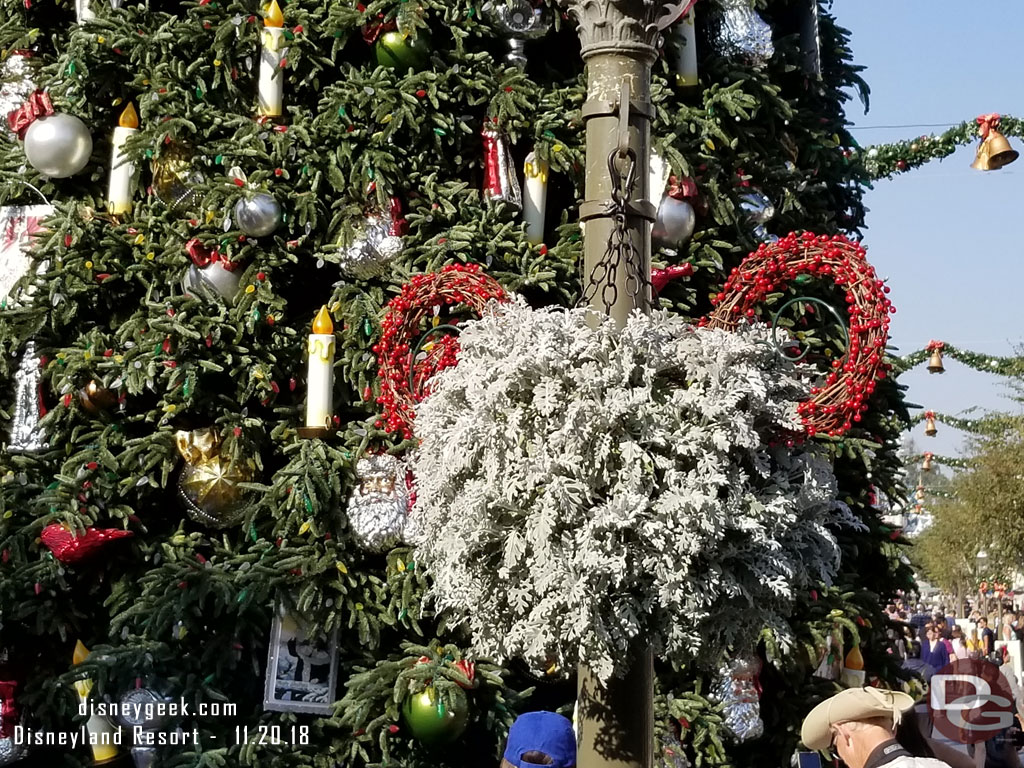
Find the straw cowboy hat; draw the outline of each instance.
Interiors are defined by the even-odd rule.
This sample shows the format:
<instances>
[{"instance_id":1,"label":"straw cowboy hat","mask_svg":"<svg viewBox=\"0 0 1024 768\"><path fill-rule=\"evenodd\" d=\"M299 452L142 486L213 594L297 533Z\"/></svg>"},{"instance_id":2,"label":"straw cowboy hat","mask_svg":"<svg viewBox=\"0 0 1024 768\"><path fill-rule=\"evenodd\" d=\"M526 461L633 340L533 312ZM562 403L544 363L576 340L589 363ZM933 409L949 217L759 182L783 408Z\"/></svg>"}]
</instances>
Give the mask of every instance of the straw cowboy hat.
<instances>
[{"instance_id":1,"label":"straw cowboy hat","mask_svg":"<svg viewBox=\"0 0 1024 768\"><path fill-rule=\"evenodd\" d=\"M914 707L914 699L905 693L869 687L846 689L819 703L806 717L803 723L801 733L801 741L810 749L821 751L828 749L832 741L831 733L832 725L881 717L892 717L893 731L900 721L903 712Z\"/></svg>"}]
</instances>

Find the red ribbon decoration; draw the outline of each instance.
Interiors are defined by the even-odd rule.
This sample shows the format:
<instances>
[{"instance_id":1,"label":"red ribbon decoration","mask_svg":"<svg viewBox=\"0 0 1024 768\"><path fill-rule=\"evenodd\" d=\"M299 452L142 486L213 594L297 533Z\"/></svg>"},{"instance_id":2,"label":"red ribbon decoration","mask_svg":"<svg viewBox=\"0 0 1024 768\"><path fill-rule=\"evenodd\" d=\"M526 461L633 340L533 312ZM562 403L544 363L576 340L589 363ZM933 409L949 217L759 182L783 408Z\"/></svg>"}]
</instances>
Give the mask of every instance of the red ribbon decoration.
<instances>
[{"instance_id":1,"label":"red ribbon decoration","mask_svg":"<svg viewBox=\"0 0 1024 768\"><path fill-rule=\"evenodd\" d=\"M978 116L976 120L979 126L979 134L982 139L987 138L991 130L997 128L1001 117L999 113L992 113Z\"/></svg>"},{"instance_id":2,"label":"red ribbon decoration","mask_svg":"<svg viewBox=\"0 0 1024 768\"><path fill-rule=\"evenodd\" d=\"M193 238L186 242L184 248L186 252L197 267L202 268L214 263L219 263L222 268L230 272L237 270L241 264L230 260L215 249L212 250L203 245L198 238Z\"/></svg>"},{"instance_id":3,"label":"red ribbon decoration","mask_svg":"<svg viewBox=\"0 0 1024 768\"><path fill-rule=\"evenodd\" d=\"M8 114L8 124L11 130L17 134L19 140L23 140L28 128L37 118L54 114L52 103L48 94L38 89L19 107Z\"/></svg>"},{"instance_id":4,"label":"red ribbon decoration","mask_svg":"<svg viewBox=\"0 0 1024 768\"><path fill-rule=\"evenodd\" d=\"M944 347L944 342L940 341L932 340L928 343L926 350L930 352L937 350L942 350Z\"/></svg>"},{"instance_id":5,"label":"red ribbon decoration","mask_svg":"<svg viewBox=\"0 0 1024 768\"><path fill-rule=\"evenodd\" d=\"M406 234L408 229L408 223L402 215L402 206L399 198L392 196L390 200L388 213L389 211L390 224L389 234L393 236L402 236Z\"/></svg>"},{"instance_id":6,"label":"red ribbon decoration","mask_svg":"<svg viewBox=\"0 0 1024 768\"><path fill-rule=\"evenodd\" d=\"M673 175L669 179L669 186L666 194L670 197L679 200L684 200L698 197L698 189L696 183L693 178L687 177L679 178Z\"/></svg>"},{"instance_id":7,"label":"red ribbon decoration","mask_svg":"<svg viewBox=\"0 0 1024 768\"><path fill-rule=\"evenodd\" d=\"M657 294L672 280L680 277L690 277L693 273L693 268L691 263L685 263L681 265L671 265L663 269L654 269L651 273L651 281L654 292Z\"/></svg>"},{"instance_id":8,"label":"red ribbon decoration","mask_svg":"<svg viewBox=\"0 0 1024 768\"><path fill-rule=\"evenodd\" d=\"M378 20L369 22L363 27L362 36L367 45L373 45L383 33L397 29L397 25L395 20L383 21L383 14L378 14Z\"/></svg>"}]
</instances>

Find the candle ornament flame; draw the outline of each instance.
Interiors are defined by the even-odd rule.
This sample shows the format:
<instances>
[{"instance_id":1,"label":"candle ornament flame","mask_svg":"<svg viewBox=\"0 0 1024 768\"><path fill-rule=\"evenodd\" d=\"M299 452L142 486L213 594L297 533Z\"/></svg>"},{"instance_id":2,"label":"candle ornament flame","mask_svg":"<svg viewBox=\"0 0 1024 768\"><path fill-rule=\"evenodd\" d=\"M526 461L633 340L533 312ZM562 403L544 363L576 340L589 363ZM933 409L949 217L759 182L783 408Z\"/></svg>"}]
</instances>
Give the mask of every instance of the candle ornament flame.
<instances>
[{"instance_id":1,"label":"candle ornament flame","mask_svg":"<svg viewBox=\"0 0 1024 768\"><path fill-rule=\"evenodd\" d=\"M130 101L119 117L118 123L120 127L138 129L139 125L139 120L138 115L134 106Z\"/></svg>"},{"instance_id":2,"label":"candle ornament flame","mask_svg":"<svg viewBox=\"0 0 1024 768\"><path fill-rule=\"evenodd\" d=\"M312 329L315 334L333 334L334 330L333 324L325 304L319 311L313 323Z\"/></svg>"},{"instance_id":3,"label":"candle ornament flame","mask_svg":"<svg viewBox=\"0 0 1024 768\"><path fill-rule=\"evenodd\" d=\"M282 11L277 0L271 0L271 1L265 12L264 25L266 27L282 28L284 25L284 19Z\"/></svg>"}]
</instances>

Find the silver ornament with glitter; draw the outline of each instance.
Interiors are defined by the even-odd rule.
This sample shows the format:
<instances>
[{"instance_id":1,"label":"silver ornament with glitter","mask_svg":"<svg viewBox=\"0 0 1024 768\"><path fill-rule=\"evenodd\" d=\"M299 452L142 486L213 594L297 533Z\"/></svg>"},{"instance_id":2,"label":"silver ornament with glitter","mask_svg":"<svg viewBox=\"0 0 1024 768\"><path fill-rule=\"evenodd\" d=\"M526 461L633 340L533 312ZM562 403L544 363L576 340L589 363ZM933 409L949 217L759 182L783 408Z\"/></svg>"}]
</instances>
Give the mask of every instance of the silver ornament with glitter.
<instances>
[{"instance_id":1,"label":"silver ornament with glitter","mask_svg":"<svg viewBox=\"0 0 1024 768\"><path fill-rule=\"evenodd\" d=\"M358 233L351 244L341 248L339 255L340 267L346 274L361 280L370 279L383 273L387 267L403 250L402 238L394 234L393 223L388 215L375 213L367 216L362 231Z\"/></svg>"},{"instance_id":2,"label":"silver ornament with glitter","mask_svg":"<svg viewBox=\"0 0 1024 768\"><path fill-rule=\"evenodd\" d=\"M400 543L407 519L409 507L409 496L405 476L405 466L397 457L390 455L376 455L362 458L357 463L356 472L359 484L350 497L347 509L348 522L354 539L360 547L373 552L385 552Z\"/></svg>"},{"instance_id":3,"label":"silver ornament with glitter","mask_svg":"<svg viewBox=\"0 0 1024 768\"><path fill-rule=\"evenodd\" d=\"M252 237L261 237L271 234L279 227L283 219L283 212L280 204L272 195L261 192L250 197L238 200L234 207L234 219L239 229L246 235Z\"/></svg>"},{"instance_id":4,"label":"silver ornament with glitter","mask_svg":"<svg viewBox=\"0 0 1024 768\"><path fill-rule=\"evenodd\" d=\"M719 669L719 678L712 692L712 699L723 705L723 722L726 728L738 741L743 742L758 738L764 734L764 724L760 716L760 697L757 680L761 667L759 660L755 658L736 658L722 665Z\"/></svg>"},{"instance_id":5,"label":"silver ornament with glitter","mask_svg":"<svg viewBox=\"0 0 1024 768\"><path fill-rule=\"evenodd\" d=\"M47 446L45 436L39 424L41 416L41 376L40 361L36 354L35 343L31 340L26 346L21 362L15 376L16 397L8 450L19 453L34 452Z\"/></svg>"},{"instance_id":6,"label":"silver ornament with glitter","mask_svg":"<svg viewBox=\"0 0 1024 768\"><path fill-rule=\"evenodd\" d=\"M507 61L520 68L525 68L528 60L524 50L526 41L542 37L547 34L550 24L545 17L543 7L535 7L527 0L493 0L484 4L482 9L490 21L502 32L508 36L509 52L506 56Z\"/></svg>"},{"instance_id":7,"label":"silver ornament with glitter","mask_svg":"<svg viewBox=\"0 0 1024 768\"><path fill-rule=\"evenodd\" d=\"M756 12L751 6L750 0L719 0L720 12L714 17L711 27L712 40L716 50L723 56L742 59L757 67L764 67L774 54L771 28Z\"/></svg>"}]
</instances>

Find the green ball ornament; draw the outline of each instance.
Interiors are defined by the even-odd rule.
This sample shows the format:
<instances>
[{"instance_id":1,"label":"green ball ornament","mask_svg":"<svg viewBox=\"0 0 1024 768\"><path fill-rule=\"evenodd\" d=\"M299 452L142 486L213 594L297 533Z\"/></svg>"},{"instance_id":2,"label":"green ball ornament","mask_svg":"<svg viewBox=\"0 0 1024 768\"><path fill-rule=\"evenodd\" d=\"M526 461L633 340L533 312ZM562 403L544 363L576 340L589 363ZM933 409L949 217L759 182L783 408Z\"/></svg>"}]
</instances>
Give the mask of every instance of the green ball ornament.
<instances>
[{"instance_id":1,"label":"green ball ornament","mask_svg":"<svg viewBox=\"0 0 1024 768\"><path fill-rule=\"evenodd\" d=\"M427 746L447 744L459 738L466 728L469 711L468 699L462 688L456 688L452 705L449 709L443 704L434 686L429 686L419 693L407 695L402 710L404 720L414 738Z\"/></svg>"},{"instance_id":2,"label":"green ball ornament","mask_svg":"<svg viewBox=\"0 0 1024 768\"><path fill-rule=\"evenodd\" d=\"M414 36L407 35L396 30L384 33L378 39L375 45L375 53L378 64L385 67L403 70L413 69L418 71L424 69L429 65L431 49L431 40L429 34L421 28Z\"/></svg>"}]
</instances>

